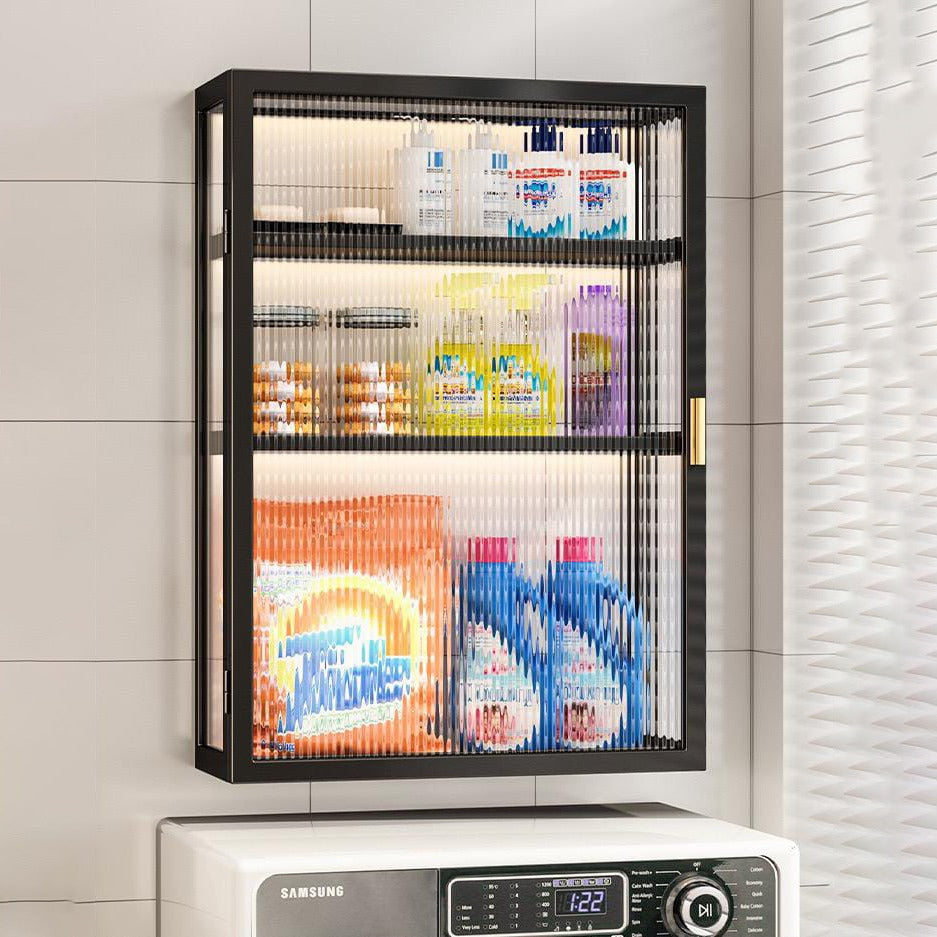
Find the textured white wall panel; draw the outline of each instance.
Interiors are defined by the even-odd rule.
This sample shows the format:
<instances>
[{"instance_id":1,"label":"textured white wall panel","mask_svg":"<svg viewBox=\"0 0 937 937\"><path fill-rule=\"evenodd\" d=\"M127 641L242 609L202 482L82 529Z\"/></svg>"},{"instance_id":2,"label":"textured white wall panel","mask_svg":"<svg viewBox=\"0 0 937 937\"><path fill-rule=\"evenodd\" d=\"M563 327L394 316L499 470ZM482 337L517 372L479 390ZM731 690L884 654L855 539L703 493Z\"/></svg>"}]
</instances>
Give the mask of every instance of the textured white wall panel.
<instances>
[{"instance_id":1,"label":"textured white wall panel","mask_svg":"<svg viewBox=\"0 0 937 937\"><path fill-rule=\"evenodd\" d=\"M755 249L755 282L772 279L772 264L781 268L782 303L755 290L755 352L770 360L771 313L781 315L781 369L774 397L782 426L756 428L754 464L768 469L754 480L753 498L780 498L780 517L756 509L754 536L781 549L755 549L755 632L773 654L756 654L755 819L797 839L803 851L805 889L803 897L804 936L870 937L884 933L921 936L937 931L937 559L937 118L937 5L923 0L791 1L784 4L783 94L784 188L781 212L756 209L756 219L781 226L763 232L764 254ZM778 584L779 613L758 604L758 581ZM770 411L771 388L760 386L755 417Z\"/></svg>"}]
</instances>

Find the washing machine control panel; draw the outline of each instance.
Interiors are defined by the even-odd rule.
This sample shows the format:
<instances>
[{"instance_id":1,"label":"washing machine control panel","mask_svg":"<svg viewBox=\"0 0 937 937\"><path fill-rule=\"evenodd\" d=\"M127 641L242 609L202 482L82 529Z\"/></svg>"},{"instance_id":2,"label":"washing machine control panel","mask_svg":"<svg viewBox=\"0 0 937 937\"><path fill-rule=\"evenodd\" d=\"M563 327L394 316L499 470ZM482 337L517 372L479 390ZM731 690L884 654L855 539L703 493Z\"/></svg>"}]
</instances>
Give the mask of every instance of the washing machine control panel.
<instances>
[{"instance_id":1,"label":"washing machine control panel","mask_svg":"<svg viewBox=\"0 0 937 937\"><path fill-rule=\"evenodd\" d=\"M441 875L441 935L448 937L514 937L606 935L613 937L658 937L662 932L676 937L721 937L732 928L730 937L777 937L777 873L771 861L762 857L599 864L592 867L523 868L506 870L442 870Z\"/></svg>"},{"instance_id":2,"label":"washing machine control panel","mask_svg":"<svg viewBox=\"0 0 937 937\"><path fill-rule=\"evenodd\" d=\"M557 870L534 874L459 876L448 883L449 937L472 937L484 935L527 937L544 934L605 935L621 933L627 923L627 878L621 870L596 869L583 871Z\"/></svg>"}]
</instances>

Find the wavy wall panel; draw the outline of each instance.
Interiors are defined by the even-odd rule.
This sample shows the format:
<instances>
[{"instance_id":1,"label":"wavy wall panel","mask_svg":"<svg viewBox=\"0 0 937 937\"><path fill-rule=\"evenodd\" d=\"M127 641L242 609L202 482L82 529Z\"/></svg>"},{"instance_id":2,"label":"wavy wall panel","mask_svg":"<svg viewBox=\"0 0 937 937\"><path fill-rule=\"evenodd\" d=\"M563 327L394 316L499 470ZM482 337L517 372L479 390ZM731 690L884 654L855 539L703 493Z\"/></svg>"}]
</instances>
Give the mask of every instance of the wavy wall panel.
<instances>
[{"instance_id":1,"label":"wavy wall panel","mask_svg":"<svg viewBox=\"0 0 937 937\"><path fill-rule=\"evenodd\" d=\"M757 550L756 588L780 579L780 633L757 662L766 679L754 683L765 741L756 743L756 778L768 781L756 794L755 823L767 822L801 843L804 867L803 934L863 937L885 933L924 935L937 931L937 469L937 120L937 4L921 0L906 3L815 1L784 4L782 75L783 186L778 256L762 254L768 264L779 263L783 296L779 349L779 428L759 427L762 464L777 470L755 478L755 498L781 498L777 548ZM772 523L756 521L756 544Z\"/></svg>"}]
</instances>

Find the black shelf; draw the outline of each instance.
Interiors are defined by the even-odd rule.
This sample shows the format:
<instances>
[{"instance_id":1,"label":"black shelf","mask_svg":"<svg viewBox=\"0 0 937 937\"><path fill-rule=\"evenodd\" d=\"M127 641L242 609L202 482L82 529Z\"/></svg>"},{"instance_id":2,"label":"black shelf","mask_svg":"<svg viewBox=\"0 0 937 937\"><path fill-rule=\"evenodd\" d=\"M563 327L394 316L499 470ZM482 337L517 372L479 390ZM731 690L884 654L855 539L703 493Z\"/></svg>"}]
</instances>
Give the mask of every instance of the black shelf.
<instances>
[{"instance_id":1,"label":"black shelf","mask_svg":"<svg viewBox=\"0 0 937 937\"><path fill-rule=\"evenodd\" d=\"M682 260L683 242L679 237L663 240L580 240L557 238L494 238L488 237L407 235L399 233L395 226L364 226L367 230L346 231L308 222L255 221L253 225L253 255L255 259L323 259L474 264L500 264L620 266L654 265ZM223 235L214 235L211 254L216 258L223 249Z\"/></svg>"},{"instance_id":2,"label":"black shelf","mask_svg":"<svg viewBox=\"0 0 937 937\"><path fill-rule=\"evenodd\" d=\"M675 431L625 436L469 436L373 435L342 436L330 435L254 436L253 447L255 452L543 452L637 452L670 456L682 454L682 433ZM220 444L220 434L217 440L213 438L213 453Z\"/></svg>"}]
</instances>

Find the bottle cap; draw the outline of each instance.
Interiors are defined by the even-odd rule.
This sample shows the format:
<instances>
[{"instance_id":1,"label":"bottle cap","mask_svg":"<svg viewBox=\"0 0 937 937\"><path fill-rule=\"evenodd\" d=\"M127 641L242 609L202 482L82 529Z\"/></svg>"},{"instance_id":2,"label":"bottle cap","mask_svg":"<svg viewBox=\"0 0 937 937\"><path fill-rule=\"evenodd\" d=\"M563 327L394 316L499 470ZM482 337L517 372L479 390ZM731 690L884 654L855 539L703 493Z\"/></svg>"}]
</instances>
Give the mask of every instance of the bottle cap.
<instances>
[{"instance_id":1,"label":"bottle cap","mask_svg":"<svg viewBox=\"0 0 937 937\"><path fill-rule=\"evenodd\" d=\"M516 562L516 539L504 537L481 537L469 539L469 562L501 563Z\"/></svg>"},{"instance_id":2,"label":"bottle cap","mask_svg":"<svg viewBox=\"0 0 937 937\"><path fill-rule=\"evenodd\" d=\"M568 562L601 562L602 556L602 539L594 537L583 537L565 537L556 539L556 555L557 561Z\"/></svg>"},{"instance_id":3,"label":"bottle cap","mask_svg":"<svg viewBox=\"0 0 937 937\"><path fill-rule=\"evenodd\" d=\"M555 124L549 124L544 120L540 120L531 127L530 152L557 152L557 129ZM560 150L562 147L562 133L560 139ZM526 132L525 134L525 150L526 148Z\"/></svg>"},{"instance_id":4,"label":"bottle cap","mask_svg":"<svg viewBox=\"0 0 937 937\"><path fill-rule=\"evenodd\" d=\"M473 147L475 149L493 149L496 142L492 135L490 127L484 125L476 125L475 137Z\"/></svg>"},{"instance_id":5,"label":"bottle cap","mask_svg":"<svg viewBox=\"0 0 937 937\"><path fill-rule=\"evenodd\" d=\"M618 152L618 133L614 136L615 145L613 150L613 142L612 131L610 125L593 124L588 129L584 139L585 151L590 154L598 154ZM580 145L581 151L583 146L583 137L580 136Z\"/></svg>"},{"instance_id":6,"label":"bottle cap","mask_svg":"<svg viewBox=\"0 0 937 937\"><path fill-rule=\"evenodd\" d=\"M414 120L411 129L411 145L431 148L434 144L433 135L428 125L425 121L418 121Z\"/></svg>"}]
</instances>

